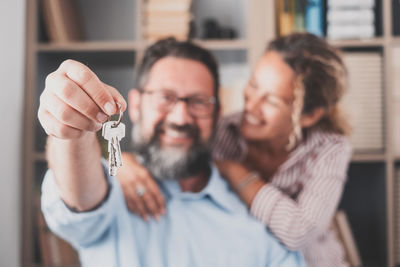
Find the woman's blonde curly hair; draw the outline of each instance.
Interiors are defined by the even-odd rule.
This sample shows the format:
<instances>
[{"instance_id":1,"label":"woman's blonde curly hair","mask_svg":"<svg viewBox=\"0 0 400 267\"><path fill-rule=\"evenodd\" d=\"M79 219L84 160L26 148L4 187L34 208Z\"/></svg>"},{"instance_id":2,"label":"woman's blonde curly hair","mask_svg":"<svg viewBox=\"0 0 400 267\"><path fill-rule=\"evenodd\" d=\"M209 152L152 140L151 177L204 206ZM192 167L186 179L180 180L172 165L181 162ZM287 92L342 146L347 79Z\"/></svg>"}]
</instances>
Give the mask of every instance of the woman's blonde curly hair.
<instances>
[{"instance_id":1,"label":"woman's blonde curly hair","mask_svg":"<svg viewBox=\"0 0 400 267\"><path fill-rule=\"evenodd\" d=\"M305 133L317 128L324 131L346 135L350 130L348 122L341 114L339 107L339 102L347 88L347 70L344 64L339 51L330 45L324 40L312 34L306 33L295 33L274 39L268 46L265 52L274 51L280 54L283 59L292 69L295 73L295 90L303 91L302 93L294 94L302 97L303 99L295 101L300 108L301 112L296 112L300 115L312 112L315 108L322 108L326 111L324 115L315 125L308 129L301 129ZM298 119L292 118L294 125L294 132L296 132L296 126Z\"/></svg>"}]
</instances>

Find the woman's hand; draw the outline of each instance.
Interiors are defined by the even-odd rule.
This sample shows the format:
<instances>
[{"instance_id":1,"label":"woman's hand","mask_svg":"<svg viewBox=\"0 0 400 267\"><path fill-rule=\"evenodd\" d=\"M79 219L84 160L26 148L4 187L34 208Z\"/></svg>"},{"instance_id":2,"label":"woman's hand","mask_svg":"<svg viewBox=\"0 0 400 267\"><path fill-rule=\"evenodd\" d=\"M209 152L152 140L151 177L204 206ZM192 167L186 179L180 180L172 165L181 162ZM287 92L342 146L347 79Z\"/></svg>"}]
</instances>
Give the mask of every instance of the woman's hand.
<instances>
[{"instance_id":1,"label":"woman's hand","mask_svg":"<svg viewBox=\"0 0 400 267\"><path fill-rule=\"evenodd\" d=\"M239 196L246 205L250 207L253 200L257 193L266 183L257 173L250 169L246 166L240 163L232 161L215 161L215 165L216 164L222 176L229 182L233 189L237 192Z\"/></svg>"},{"instance_id":2,"label":"woman's hand","mask_svg":"<svg viewBox=\"0 0 400 267\"><path fill-rule=\"evenodd\" d=\"M157 221L160 215L165 214L165 199L157 184L146 169L136 161L136 159L129 153L122 153L122 156L124 164L118 171L118 176L128 208L134 213L141 216L146 222L152 215Z\"/></svg>"}]
</instances>

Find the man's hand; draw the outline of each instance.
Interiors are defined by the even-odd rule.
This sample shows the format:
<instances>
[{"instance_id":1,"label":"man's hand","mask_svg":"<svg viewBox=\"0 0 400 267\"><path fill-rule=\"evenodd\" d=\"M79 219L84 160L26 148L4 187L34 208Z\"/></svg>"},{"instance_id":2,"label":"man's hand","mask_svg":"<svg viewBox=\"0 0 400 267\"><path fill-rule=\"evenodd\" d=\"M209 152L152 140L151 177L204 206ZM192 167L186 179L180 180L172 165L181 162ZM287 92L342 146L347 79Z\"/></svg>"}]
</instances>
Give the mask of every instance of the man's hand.
<instances>
[{"instance_id":1,"label":"man's hand","mask_svg":"<svg viewBox=\"0 0 400 267\"><path fill-rule=\"evenodd\" d=\"M121 109L125 110L127 105L125 101L116 89L101 82L97 76L86 66L76 61L70 60L65 60L57 70L47 76L44 90L40 97L40 104L38 112L38 117L40 122L47 134L53 136L64 139L73 139L81 137L84 133L89 131L93 132L101 129L101 124L107 120L107 115L111 115L118 112L115 102L117 102L121 105Z\"/></svg>"},{"instance_id":2,"label":"man's hand","mask_svg":"<svg viewBox=\"0 0 400 267\"><path fill-rule=\"evenodd\" d=\"M149 215L157 219L162 215L165 214L165 200L157 184L153 179L148 171L141 165L137 161L130 153L122 153L122 156L124 164L118 171L118 178L121 184L128 208L134 213L141 216L146 222L149 218Z\"/></svg>"},{"instance_id":3,"label":"man's hand","mask_svg":"<svg viewBox=\"0 0 400 267\"><path fill-rule=\"evenodd\" d=\"M38 112L38 117L41 124L50 137L47 144L46 153L49 166L52 170L62 198L66 204L80 211L87 211L98 205L105 198L108 187L100 161L101 154L99 145L94 132L101 128L101 123L107 120L107 115L112 115L118 111L115 102L120 103L122 111L126 109L126 103L117 90L105 84L86 66L76 61L66 59L57 70L47 76L45 88L40 97L40 104Z\"/></svg>"}]
</instances>

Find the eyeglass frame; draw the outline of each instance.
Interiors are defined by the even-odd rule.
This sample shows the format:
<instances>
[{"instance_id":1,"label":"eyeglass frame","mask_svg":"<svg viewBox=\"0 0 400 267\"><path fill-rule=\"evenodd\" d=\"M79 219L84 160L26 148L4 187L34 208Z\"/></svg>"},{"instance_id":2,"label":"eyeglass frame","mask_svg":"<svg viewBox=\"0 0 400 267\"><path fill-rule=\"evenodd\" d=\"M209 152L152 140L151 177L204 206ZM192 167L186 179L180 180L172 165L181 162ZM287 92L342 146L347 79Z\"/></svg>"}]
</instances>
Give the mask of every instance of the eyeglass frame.
<instances>
[{"instance_id":1,"label":"eyeglass frame","mask_svg":"<svg viewBox=\"0 0 400 267\"><path fill-rule=\"evenodd\" d=\"M166 113L171 111L179 101L182 101L186 103L190 115L196 118L205 118L212 117L215 113L217 106L216 107L217 101L217 100L215 96L208 96L202 95L201 97L207 98L206 101L209 102L204 104L208 104L212 105L211 111L205 115L200 115L200 116L195 113L193 109L193 104L191 104L190 100L200 96L199 95L195 95L184 97L179 97L175 91L173 90L164 89L156 90L147 89L143 88L144 89L137 89L140 94L146 94L151 95L156 94L162 92L168 92L173 93L170 95L173 95L175 99L174 101L170 103L171 106L163 111L162 112ZM160 107L157 108L160 109Z\"/></svg>"}]
</instances>

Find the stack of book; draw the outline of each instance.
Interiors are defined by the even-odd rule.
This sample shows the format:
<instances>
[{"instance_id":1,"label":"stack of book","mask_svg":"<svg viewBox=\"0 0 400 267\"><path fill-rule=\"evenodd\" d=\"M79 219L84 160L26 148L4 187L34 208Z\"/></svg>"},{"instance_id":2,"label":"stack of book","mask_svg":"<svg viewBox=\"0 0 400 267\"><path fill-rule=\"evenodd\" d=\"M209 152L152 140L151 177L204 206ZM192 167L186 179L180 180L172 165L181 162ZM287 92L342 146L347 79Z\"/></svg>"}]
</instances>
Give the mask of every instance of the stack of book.
<instances>
[{"instance_id":1,"label":"stack of book","mask_svg":"<svg viewBox=\"0 0 400 267\"><path fill-rule=\"evenodd\" d=\"M277 17L278 21L277 22L279 36L283 36L289 34L293 32L302 32L306 31L314 34L318 36L323 36L324 34L323 30L324 20L324 16L323 11L324 5L323 0L276 0Z\"/></svg>"},{"instance_id":2,"label":"stack of book","mask_svg":"<svg viewBox=\"0 0 400 267\"><path fill-rule=\"evenodd\" d=\"M172 36L179 40L185 40L188 38L190 31L190 26L193 16L190 10L191 4L191 0L147 0L145 8L145 12L144 31L145 39L151 41L155 41L162 38Z\"/></svg>"},{"instance_id":3,"label":"stack of book","mask_svg":"<svg viewBox=\"0 0 400 267\"><path fill-rule=\"evenodd\" d=\"M328 0L327 17L327 37L331 39L360 39L371 38L375 36L375 4L374 0Z\"/></svg>"},{"instance_id":4,"label":"stack of book","mask_svg":"<svg viewBox=\"0 0 400 267\"><path fill-rule=\"evenodd\" d=\"M348 52L344 54L344 61L348 69L349 77L348 91L344 97L342 103L350 121L353 131L351 138L353 149L357 152L367 152L378 153L383 151L384 147L383 116L384 116L383 107L383 81L382 74L383 70L381 53L373 52Z\"/></svg>"}]
</instances>

